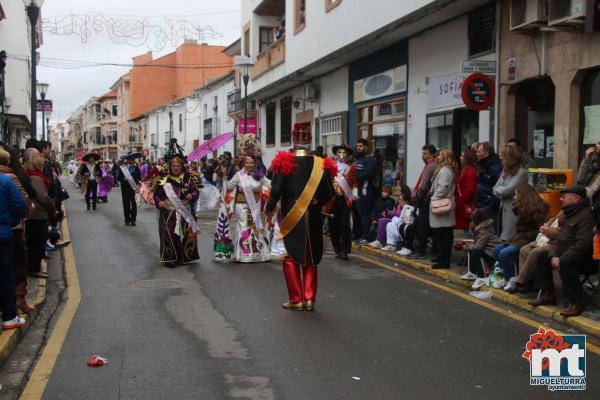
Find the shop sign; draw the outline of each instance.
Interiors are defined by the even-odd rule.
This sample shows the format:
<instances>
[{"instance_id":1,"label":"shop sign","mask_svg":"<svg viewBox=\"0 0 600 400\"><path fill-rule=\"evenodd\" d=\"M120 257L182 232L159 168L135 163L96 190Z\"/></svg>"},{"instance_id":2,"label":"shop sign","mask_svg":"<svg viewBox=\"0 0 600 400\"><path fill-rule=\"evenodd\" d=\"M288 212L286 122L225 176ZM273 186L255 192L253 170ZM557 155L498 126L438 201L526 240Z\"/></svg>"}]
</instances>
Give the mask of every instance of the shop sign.
<instances>
[{"instance_id":1,"label":"shop sign","mask_svg":"<svg viewBox=\"0 0 600 400\"><path fill-rule=\"evenodd\" d=\"M461 95L462 84L466 76L465 74L453 74L448 76L431 77L429 81L428 91L429 103L429 108L433 109L463 105L463 101Z\"/></svg>"},{"instance_id":2,"label":"shop sign","mask_svg":"<svg viewBox=\"0 0 600 400\"><path fill-rule=\"evenodd\" d=\"M52 112L53 110L53 105L52 100L36 100L36 111L41 112L41 111L48 112Z\"/></svg>"},{"instance_id":3,"label":"shop sign","mask_svg":"<svg viewBox=\"0 0 600 400\"><path fill-rule=\"evenodd\" d=\"M490 74L494 75L496 72L496 61L485 61L465 60L461 60L461 71L464 73L477 73Z\"/></svg>"},{"instance_id":4,"label":"shop sign","mask_svg":"<svg viewBox=\"0 0 600 400\"><path fill-rule=\"evenodd\" d=\"M470 109L476 111L486 110L494 104L495 94L495 88L493 79L486 75L478 73L471 75L464 80L461 91L463 102Z\"/></svg>"},{"instance_id":5,"label":"shop sign","mask_svg":"<svg viewBox=\"0 0 600 400\"><path fill-rule=\"evenodd\" d=\"M245 119L240 119L239 122L239 132L240 134L244 134L244 132L248 134L256 134L257 132L257 120L255 119L243 120ZM245 129L246 123L247 121L247 127L245 131Z\"/></svg>"},{"instance_id":6,"label":"shop sign","mask_svg":"<svg viewBox=\"0 0 600 400\"><path fill-rule=\"evenodd\" d=\"M354 103L359 103L365 101L395 94L405 92L407 88L407 66L405 65L374 75L354 81Z\"/></svg>"},{"instance_id":7,"label":"shop sign","mask_svg":"<svg viewBox=\"0 0 600 400\"><path fill-rule=\"evenodd\" d=\"M508 69L507 80L510 81L514 81L516 78L516 57L512 57L508 59Z\"/></svg>"}]
</instances>

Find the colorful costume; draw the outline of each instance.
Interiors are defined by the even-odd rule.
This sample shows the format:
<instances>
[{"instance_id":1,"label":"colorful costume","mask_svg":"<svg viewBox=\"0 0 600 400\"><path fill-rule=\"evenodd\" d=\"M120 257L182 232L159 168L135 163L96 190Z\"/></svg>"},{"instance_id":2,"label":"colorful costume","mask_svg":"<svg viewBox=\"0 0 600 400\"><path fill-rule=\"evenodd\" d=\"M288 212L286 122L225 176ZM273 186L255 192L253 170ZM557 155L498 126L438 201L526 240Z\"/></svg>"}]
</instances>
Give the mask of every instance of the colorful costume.
<instances>
[{"instance_id":1,"label":"colorful costume","mask_svg":"<svg viewBox=\"0 0 600 400\"><path fill-rule=\"evenodd\" d=\"M100 159L99 155L94 153L88 153L82 157L83 163L80 167L78 173L79 178L82 183L82 191L85 195L87 210L92 209L96 211L98 195L98 183L103 174L103 173L97 161Z\"/></svg>"},{"instance_id":2,"label":"colorful costume","mask_svg":"<svg viewBox=\"0 0 600 400\"><path fill-rule=\"evenodd\" d=\"M154 192L153 199L159 211L160 260L168 267L173 267L191 262L199 259L197 239L199 228L193 213L193 203L198 199L199 189L193 179L185 170L185 157L175 139L172 139L169 150L165 156L168 161L170 173L158 182ZM181 164L181 173L175 176L171 171L172 165L176 163Z\"/></svg>"},{"instance_id":3,"label":"colorful costume","mask_svg":"<svg viewBox=\"0 0 600 400\"><path fill-rule=\"evenodd\" d=\"M102 176L99 180L98 191L98 200L102 200L104 203L108 202L108 197L114 185L114 177L110 174L110 170L105 162L101 167L102 172Z\"/></svg>"},{"instance_id":4,"label":"colorful costume","mask_svg":"<svg viewBox=\"0 0 600 400\"><path fill-rule=\"evenodd\" d=\"M265 208L266 212L271 213L276 209L277 203L281 201L282 220L280 226L280 235L283 239L287 253L283 260L283 269L289 296L289 302L284 303L283 307L290 310L314 310L317 290L317 267L323 255L323 219L322 208L331 201L335 194L331 181L337 174L337 168L333 160L312 156L309 150L311 141L310 132L297 124L292 132L296 153L279 152L273 161L271 169L274 173L271 192Z\"/></svg>"}]
</instances>

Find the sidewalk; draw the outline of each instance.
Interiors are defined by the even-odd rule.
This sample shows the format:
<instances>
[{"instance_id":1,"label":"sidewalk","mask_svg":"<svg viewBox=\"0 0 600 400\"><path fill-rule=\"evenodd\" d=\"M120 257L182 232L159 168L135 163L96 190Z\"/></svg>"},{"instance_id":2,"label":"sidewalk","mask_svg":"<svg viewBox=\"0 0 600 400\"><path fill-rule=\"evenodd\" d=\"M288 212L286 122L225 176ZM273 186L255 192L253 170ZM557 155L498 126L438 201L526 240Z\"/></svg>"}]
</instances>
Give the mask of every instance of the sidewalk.
<instances>
[{"instance_id":1,"label":"sidewalk","mask_svg":"<svg viewBox=\"0 0 600 400\"><path fill-rule=\"evenodd\" d=\"M10 355L12 351L27 332L39 314L46 299L46 292L47 284L45 279L33 278L28 278L28 289L27 302L36 309L31 315L23 314L19 314L26 319L26 326L20 329L0 330L0 365L2 365ZM54 262L59 259L62 263L62 257L61 252L57 251L52 253L54 256ZM45 260L42 261L42 270L47 271L47 264Z\"/></svg>"},{"instance_id":2,"label":"sidewalk","mask_svg":"<svg viewBox=\"0 0 600 400\"><path fill-rule=\"evenodd\" d=\"M492 293L492 298L497 300L536 314L546 318L552 319L589 335L600 338L600 310L592 308L593 306L587 306L587 310L583 315L576 317L565 318L560 315L560 311L564 308L560 297L557 306L546 306L532 307L527 302L536 295L531 293L527 295L517 294L513 295L508 293L503 290L491 288L484 286L479 291L488 291ZM431 263L427 260L418 260L410 259L397 255L396 252L385 252L379 249L372 248L366 245L353 245L353 251L373 256L394 262L414 269L419 270L448 282L462 286L471 291L470 287L473 282L460 279L460 273L463 267L454 265L449 269L445 270L435 270L431 268ZM600 304L600 294L596 294L593 299L596 304Z\"/></svg>"}]
</instances>

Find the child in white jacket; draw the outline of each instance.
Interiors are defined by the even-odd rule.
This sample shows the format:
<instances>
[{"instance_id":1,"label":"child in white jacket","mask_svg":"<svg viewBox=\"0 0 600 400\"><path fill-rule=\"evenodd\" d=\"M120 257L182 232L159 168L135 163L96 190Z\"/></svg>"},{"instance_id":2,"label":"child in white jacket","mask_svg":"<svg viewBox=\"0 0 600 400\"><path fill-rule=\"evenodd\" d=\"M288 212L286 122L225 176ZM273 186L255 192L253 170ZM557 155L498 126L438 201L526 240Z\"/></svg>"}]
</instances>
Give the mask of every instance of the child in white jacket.
<instances>
[{"instance_id":1,"label":"child in white jacket","mask_svg":"<svg viewBox=\"0 0 600 400\"><path fill-rule=\"evenodd\" d=\"M383 250L390 251L396 251L396 243L401 239L401 231L405 230L407 226L414 223L414 215L415 209L407 203L411 199L405 199L405 194L401 194L399 198L399 208L401 207L400 215L393 217L386 227L386 245ZM403 249L405 248L403 244Z\"/></svg>"}]
</instances>

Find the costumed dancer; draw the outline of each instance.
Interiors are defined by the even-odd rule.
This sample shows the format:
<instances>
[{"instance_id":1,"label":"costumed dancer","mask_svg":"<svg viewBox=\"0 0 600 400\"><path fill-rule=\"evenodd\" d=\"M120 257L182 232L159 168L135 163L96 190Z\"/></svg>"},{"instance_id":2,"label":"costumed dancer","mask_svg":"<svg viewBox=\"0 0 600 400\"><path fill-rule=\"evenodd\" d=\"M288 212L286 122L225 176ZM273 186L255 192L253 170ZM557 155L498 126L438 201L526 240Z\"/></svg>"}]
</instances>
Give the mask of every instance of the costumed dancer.
<instances>
[{"instance_id":1,"label":"costumed dancer","mask_svg":"<svg viewBox=\"0 0 600 400\"><path fill-rule=\"evenodd\" d=\"M114 177L111 175L110 168L107 161L102 163L101 168L102 172L102 176L99 180L98 191L98 201L103 201L101 202L108 203L108 196L114 186Z\"/></svg>"},{"instance_id":2,"label":"costumed dancer","mask_svg":"<svg viewBox=\"0 0 600 400\"><path fill-rule=\"evenodd\" d=\"M300 310L314 311L317 289L317 267L323 255L323 207L331 202L335 194L332 183L333 178L337 175L337 166L333 160L311 155L310 148L312 141L311 133L304 125L296 124L292 133L295 153L279 152L270 167L274 174L270 196L265 207L266 213L271 213L276 209L277 203L281 201L282 220L280 224L280 237L283 238L287 254L283 260L283 270L290 300L282 305L284 309L302 311Z\"/></svg>"},{"instance_id":3,"label":"costumed dancer","mask_svg":"<svg viewBox=\"0 0 600 400\"><path fill-rule=\"evenodd\" d=\"M153 196L154 202L159 212L160 261L168 267L173 268L199 259L197 237L200 229L193 214L192 204L198 198L199 190L192 178L185 168L186 158L181 147L177 145L177 139L172 139L165 157L168 167L168 174L157 183Z\"/></svg>"},{"instance_id":4,"label":"costumed dancer","mask_svg":"<svg viewBox=\"0 0 600 400\"><path fill-rule=\"evenodd\" d=\"M271 181L266 178L264 169L260 168L260 152L257 146L246 143L242 148L244 159L244 168L237 172L226 185L227 190L234 190L233 200L236 219L235 260L242 263L261 262L270 260L270 247L264 234L265 228L261 213L261 202L260 198L262 190L270 187Z\"/></svg>"},{"instance_id":5,"label":"costumed dancer","mask_svg":"<svg viewBox=\"0 0 600 400\"><path fill-rule=\"evenodd\" d=\"M356 168L354 164L348 164L348 158L353 151L347 146L343 145L333 147L333 151L338 170L337 175L334 180L335 199L331 211L333 215L329 217L329 224L331 241L337 258L344 260L348 260L348 255L351 251L352 238L351 221L352 203L358 196L358 191L355 176Z\"/></svg>"},{"instance_id":6,"label":"costumed dancer","mask_svg":"<svg viewBox=\"0 0 600 400\"><path fill-rule=\"evenodd\" d=\"M98 181L103 175L98 161L101 157L95 153L87 153L82 158L83 164L79 167L78 175L82 183L82 191L85 195L87 210L91 209L95 210L97 209L98 187Z\"/></svg>"},{"instance_id":7,"label":"costumed dancer","mask_svg":"<svg viewBox=\"0 0 600 400\"><path fill-rule=\"evenodd\" d=\"M124 222L125 226L136 226L137 208L136 195L139 191L139 187L141 180L141 173L140 169L136 163L136 159L142 157L142 153L129 151L128 153L121 157L122 160L126 160L126 164L121 164L117 173L117 178L120 183L124 216Z\"/></svg>"}]
</instances>

